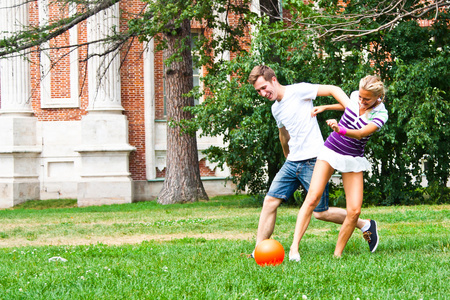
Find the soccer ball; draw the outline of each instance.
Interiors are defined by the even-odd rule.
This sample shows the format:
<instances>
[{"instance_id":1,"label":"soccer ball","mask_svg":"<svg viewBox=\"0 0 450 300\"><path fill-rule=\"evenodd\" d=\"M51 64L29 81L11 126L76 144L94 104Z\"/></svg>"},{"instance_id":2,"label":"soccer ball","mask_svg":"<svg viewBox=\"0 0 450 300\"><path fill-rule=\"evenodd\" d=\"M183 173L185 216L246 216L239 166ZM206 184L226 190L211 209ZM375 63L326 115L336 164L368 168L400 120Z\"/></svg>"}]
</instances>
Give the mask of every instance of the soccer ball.
<instances>
[{"instance_id":1,"label":"soccer ball","mask_svg":"<svg viewBox=\"0 0 450 300\"><path fill-rule=\"evenodd\" d=\"M254 256L256 263L261 266L271 265L274 266L281 264L283 262L285 254L283 246L277 241L273 239L266 239L257 244L255 249Z\"/></svg>"}]
</instances>

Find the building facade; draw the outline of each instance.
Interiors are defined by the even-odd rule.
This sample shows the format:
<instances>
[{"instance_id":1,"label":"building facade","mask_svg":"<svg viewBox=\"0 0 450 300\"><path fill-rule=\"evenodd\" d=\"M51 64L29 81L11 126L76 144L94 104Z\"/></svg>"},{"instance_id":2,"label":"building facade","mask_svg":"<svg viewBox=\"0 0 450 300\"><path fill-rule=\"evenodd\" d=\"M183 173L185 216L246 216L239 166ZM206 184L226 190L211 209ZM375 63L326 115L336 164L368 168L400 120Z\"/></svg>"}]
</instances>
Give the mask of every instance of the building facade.
<instances>
[{"instance_id":1,"label":"building facade","mask_svg":"<svg viewBox=\"0 0 450 300\"><path fill-rule=\"evenodd\" d=\"M76 198L79 206L124 203L137 201L154 200L162 187L166 162L166 123L164 107L164 87L162 53L155 51L153 42L143 44L133 40L127 47L127 51L104 53L107 45L93 42L108 36L115 28L125 29L128 15L139 13L143 8L144 3L138 0L129 0L120 2L80 23L61 35L31 52L0 58L0 208L11 207L28 200L41 199ZM1 18L0 31L3 36L22 30L24 26L43 25L52 20L73 14L77 7L59 6L51 0L26 1L18 6L16 0L2 0L0 12ZM201 174L205 188L209 196L233 193L233 186L224 179L230 174L204 159L201 151L211 145L222 145L221 138L212 137L198 139L198 144ZM69 47L76 44L85 46ZM201 77L201 69L196 73Z\"/></svg>"}]
</instances>

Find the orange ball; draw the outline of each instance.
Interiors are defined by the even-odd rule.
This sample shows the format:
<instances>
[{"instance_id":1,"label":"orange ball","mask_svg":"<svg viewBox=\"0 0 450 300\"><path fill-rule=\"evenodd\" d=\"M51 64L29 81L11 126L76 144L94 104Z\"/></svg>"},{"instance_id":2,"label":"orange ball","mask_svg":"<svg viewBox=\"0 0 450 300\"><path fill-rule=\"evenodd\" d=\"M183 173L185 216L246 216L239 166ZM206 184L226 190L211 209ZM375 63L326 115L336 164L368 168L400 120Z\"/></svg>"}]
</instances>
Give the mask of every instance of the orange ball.
<instances>
[{"instance_id":1,"label":"orange ball","mask_svg":"<svg viewBox=\"0 0 450 300\"><path fill-rule=\"evenodd\" d=\"M285 254L283 246L277 241L273 239L266 239L257 244L255 249L254 256L256 263L261 266L271 265L275 266L280 264L283 262Z\"/></svg>"}]
</instances>

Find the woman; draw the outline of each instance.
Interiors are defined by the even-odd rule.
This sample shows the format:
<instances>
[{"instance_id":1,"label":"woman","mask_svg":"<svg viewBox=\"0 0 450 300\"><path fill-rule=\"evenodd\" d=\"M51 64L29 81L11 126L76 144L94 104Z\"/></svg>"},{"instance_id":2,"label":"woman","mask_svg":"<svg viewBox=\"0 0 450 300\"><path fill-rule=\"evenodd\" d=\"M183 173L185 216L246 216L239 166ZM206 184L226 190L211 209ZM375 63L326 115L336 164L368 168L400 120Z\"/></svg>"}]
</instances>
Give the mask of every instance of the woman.
<instances>
[{"instance_id":1,"label":"woman","mask_svg":"<svg viewBox=\"0 0 450 300\"><path fill-rule=\"evenodd\" d=\"M370 164L363 156L365 145L372 134L383 126L388 118L388 114L383 103L385 92L384 85L378 77L369 75L360 80L359 91L352 92L350 98L338 87L333 87L339 91L336 100L346 108L339 123L335 120L327 120L327 124L333 129L317 159L308 193L302 206L299 211L292 244L290 250L289 258L296 261L300 258L298 249L300 241L308 226L314 209L319 202L324 189L332 174L337 170L341 172L346 199L347 208L347 215L340 230L334 254L337 258L341 256L346 244L353 232L360 214L363 198L363 171L369 170ZM328 109L328 106L320 106L314 108L311 114L314 116ZM376 249L377 245L373 245L374 248L372 252ZM370 244L370 236L368 238Z\"/></svg>"}]
</instances>

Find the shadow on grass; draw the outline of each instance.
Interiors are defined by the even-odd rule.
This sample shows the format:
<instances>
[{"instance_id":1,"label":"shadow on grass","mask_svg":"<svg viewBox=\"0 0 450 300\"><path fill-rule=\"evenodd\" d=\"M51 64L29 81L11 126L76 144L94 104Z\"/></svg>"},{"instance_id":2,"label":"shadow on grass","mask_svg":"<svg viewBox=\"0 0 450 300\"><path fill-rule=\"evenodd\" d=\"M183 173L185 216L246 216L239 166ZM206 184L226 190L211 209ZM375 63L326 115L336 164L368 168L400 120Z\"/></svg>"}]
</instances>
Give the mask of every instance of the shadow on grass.
<instances>
[{"instance_id":1,"label":"shadow on grass","mask_svg":"<svg viewBox=\"0 0 450 300\"><path fill-rule=\"evenodd\" d=\"M262 203L258 197L247 195L230 195L228 196L219 196L211 198L209 201L201 201L193 203L174 204L164 205L159 204L155 201L145 201L126 204L120 204L84 207L77 207L77 199L65 199L43 200L31 200L20 204L7 210L33 210L56 209L69 209L67 208L88 212L102 212L125 211L130 211L147 209L151 210L156 209L182 209L190 207L243 207L261 207Z\"/></svg>"},{"instance_id":2,"label":"shadow on grass","mask_svg":"<svg viewBox=\"0 0 450 300\"><path fill-rule=\"evenodd\" d=\"M77 200L75 199L56 199L52 200L31 200L20 204L10 209L16 210L19 209L33 209L37 210L50 209L70 208L74 208L77 207Z\"/></svg>"}]
</instances>

